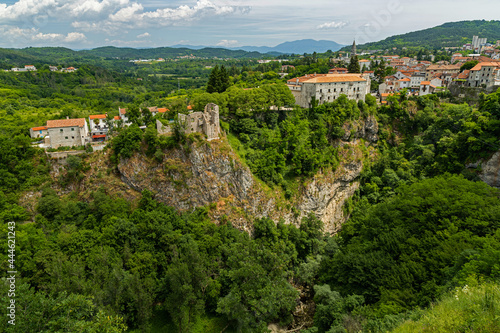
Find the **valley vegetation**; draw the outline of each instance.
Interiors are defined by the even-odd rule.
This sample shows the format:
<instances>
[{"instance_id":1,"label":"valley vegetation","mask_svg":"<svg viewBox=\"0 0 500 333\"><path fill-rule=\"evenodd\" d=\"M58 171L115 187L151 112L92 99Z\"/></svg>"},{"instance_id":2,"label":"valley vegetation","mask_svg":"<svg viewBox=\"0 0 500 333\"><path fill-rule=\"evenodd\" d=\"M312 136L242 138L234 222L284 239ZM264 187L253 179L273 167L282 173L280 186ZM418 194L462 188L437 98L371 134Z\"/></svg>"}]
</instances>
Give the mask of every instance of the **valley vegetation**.
<instances>
[{"instance_id":1,"label":"valley vegetation","mask_svg":"<svg viewBox=\"0 0 500 333\"><path fill-rule=\"evenodd\" d=\"M193 85L177 92L175 82L153 76L137 80L142 68L135 66L132 73L82 63L76 73L0 73L0 210L2 246L2 274L8 271L7 222L16 222L16 269L20 272L16 284L16 328L7 324L8 317L2 316L0 325L10 332L266 332L269 322L304 332L413 332L418 326L426 330L495 332L500 330L498 302L500 247L500 202L498 190L483 183L478 176L481 170L470 165L489 157L499 149L500 91L483 97L477 106L447 103L435 95L407 98L404 93L389 98L387 106L378 106L374 97L358 103L344 98L309 109L295 107L292 94L270 65L235 62L234 67L215 61L211 64L228 73L211 80L208 69L204 80L192 78ZM116 163L137 153L161 161L164 151L189 148L198 138L178 132L173 137L158 137L150 116L139 117L145 105L170 108L163 120L174 119L177 112L187 112L187 104L198 110L210 102L220 105L222 126L234 151L257 178L292 202L301 183L322 170L337 168L340 161L338 150L346 134L346 125L374 116L380 127L375 159L365 158L360 187L344 208L351 216L337 235L323 234L321 221L309 214L298 227L267 218L255 219L251 234L236 229L226 215L214 222L208 217L213 205L182 212L158 202L150 191L143 191L134 202L104 186L84 197L75 190L62 194L54 190L78 183L92 167L90 154L71 158L55 178L52 164L42 150L32 147L27 129L48 119L86 116L94 113L115 112L120 105L138 113L132 126L117 130L108 148L108 169L99 170L104 175L117 174ZM308 64L303 59L297 70L307 72L329 63L325 58ZM4 309L9 302L6 284L0 284L0 304ZM444 322L456 310L463 314L453 323ZM187 59L180 74L186 75L193 64ZM205 89L207 82L215 82L216 89ZM295 310L300 303L306 310L301 314ZM34 205L25 204L31 195ZM144 132L136 125L146 125Z\"/></svg>"}]
</instances>

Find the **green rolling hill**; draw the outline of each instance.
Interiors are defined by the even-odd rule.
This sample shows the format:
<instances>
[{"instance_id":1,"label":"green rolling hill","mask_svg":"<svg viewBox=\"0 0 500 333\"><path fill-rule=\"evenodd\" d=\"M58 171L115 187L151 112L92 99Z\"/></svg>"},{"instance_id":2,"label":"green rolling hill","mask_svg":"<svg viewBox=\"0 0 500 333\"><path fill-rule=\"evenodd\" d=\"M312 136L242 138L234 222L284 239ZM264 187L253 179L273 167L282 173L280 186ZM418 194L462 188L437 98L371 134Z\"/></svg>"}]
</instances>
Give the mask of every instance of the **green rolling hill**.
<instances>
[{"instance_id":1,"label":"green rolling hill","mask_svg":"<svg viewBox=\"0 0 500 333\"><path fill-rule=\"evenodd\" d=\"M482 38L487 38L488 42L494 43L500 39L500 21L495 21L475 20L471 21L449 22L436 27L389 37L381 41L359 45L359 49L372 50L380 49L383 50L395 47L399 48L406 47L413 47L436 48L460 46L466 43L470 43L473 35L477 35ZM345 47L344 50L350 50L350 47Z\"/></svg>"}]
</instances>

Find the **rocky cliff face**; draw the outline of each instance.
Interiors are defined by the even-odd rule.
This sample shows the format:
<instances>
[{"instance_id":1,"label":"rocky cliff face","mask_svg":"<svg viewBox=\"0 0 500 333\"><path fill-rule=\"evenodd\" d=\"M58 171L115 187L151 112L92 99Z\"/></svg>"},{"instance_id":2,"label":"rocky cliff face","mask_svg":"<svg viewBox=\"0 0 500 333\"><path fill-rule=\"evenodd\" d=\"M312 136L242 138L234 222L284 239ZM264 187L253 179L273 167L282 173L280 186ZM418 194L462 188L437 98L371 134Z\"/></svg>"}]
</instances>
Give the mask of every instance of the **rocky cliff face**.
<instances>
[{"instance_id":1,"label":"rocky cliff face","mask_svg":"<svg viewBox=\"0 0 500 333\"><path fill-rule=\"evenodd\" d=\"M343 127L344 131L343 141L350 141L356 139L365 139L366 141L374 143L374 142L378 141L378 123L374 116L370 116L365 119L346 123Z\"/></svg>"},{"instance_id":2,"label":"rocky cliff face","mask_svg":"<svg viewBox=\"0 0 500 333\"><path fill-rule=\"evenodd\" d=\"M266 195L260 186L255 181L249 168L243 165L225 140L196 143L187 148L177 149L166 152L162 163L147 159L143 154L137 154L129 159L120 161L118 168L123 182L138 191L147 189L154 193L156 199L166 204L182 210L191 210L195 208L212 204L216 204L216 209L211 212L214 220L226 214L235 225L245 230L251 230L251 217L261 217L274 214L275 206L274 199Z\"/></svg>"},{"instance_id":3,"label":"rocky cliff face","mask_svg":"<svg viewBox=\"0 0 500 333\"><path fill-rule=\"evenodd\" d=\"M329 233L335 233L339 230L341 225L347 218L343 210L344 203L350 198L359 187L359 181L356 180L362 171L362 165L361 161L353 161L342 165L334 172L329 172L325 174L317 174L314 178L306 187L299 200L298 207L301 213L300 219L312 211L324 224L325 231Z\"/></svg>"},{"instance_id":4,"label":"rocky cliff face","mask_svg":"<svg viewBox=\"0 0 500 333\"><path fill-rule=\"evenodd\" d=\"M341 151L342 156L340 165L335 171L327 170L318 174L300 188L299 194L292 203L285 201L280 189L271 190L255 179L248 167L242 164L227 142L223 140L193 144L187 149L177 149L166 152L162 164L146 158L141 154L136 154L132 158L120 161L118 168L123 182L137 191L147 189L154 193L157 200L182 210L191 210L195 208L212 204L211 217L216 221L225 214L238 227L247 231L251 230L253 219L268 216L275 220L284 219L286 223L299 224L302 218L311 212L324 222L325 231L332 233L337 231L346 218L342 208L345 202L360 185L356 180L362 169L362 155L357 141L345 143Z\"/></svg>"},{"instance_id":5,"label":"rocky cliff face","mask_svg":"<svg viewBox=\"0 0 500 333\"><path fill-rule=\"evenodd\" d=\"M500 151L496 152L488 161L471 165L471 167L476 167L480 164L482 164L482 170L479 175L480 179L489 185L493 187L500 188Z\"/></svg>"}]
</instances>

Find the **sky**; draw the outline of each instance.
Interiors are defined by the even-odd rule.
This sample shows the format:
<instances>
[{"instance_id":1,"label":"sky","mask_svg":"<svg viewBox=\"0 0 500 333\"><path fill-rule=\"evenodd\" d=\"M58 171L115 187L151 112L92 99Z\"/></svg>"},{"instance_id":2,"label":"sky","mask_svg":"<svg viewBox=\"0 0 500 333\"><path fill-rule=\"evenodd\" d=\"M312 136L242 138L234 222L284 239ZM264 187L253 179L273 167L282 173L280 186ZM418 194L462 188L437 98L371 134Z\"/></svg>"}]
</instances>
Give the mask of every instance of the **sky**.
<instances>
[{"instance_id":1,"label":"sky","mask_svg":"<svg viewBox=\"0 0 500 333\"><path fill-rule=\"evenodd\" d=\"M232 47L245 46L274 46L283 42L304 39L329 40L348 45L355 39L358 44L380 40L393 35L429 28L448 22L480 19L491 20L500 19L500 1L482 0L381 0L323 0L307 1L285 0L177 0L168 1L149 0L0 0L0 48L21 48L31 46L62 46L74 49L84 49L110 45L122 47L151 47L170 46L179 44Z\"/></svg>"}]
</instances>

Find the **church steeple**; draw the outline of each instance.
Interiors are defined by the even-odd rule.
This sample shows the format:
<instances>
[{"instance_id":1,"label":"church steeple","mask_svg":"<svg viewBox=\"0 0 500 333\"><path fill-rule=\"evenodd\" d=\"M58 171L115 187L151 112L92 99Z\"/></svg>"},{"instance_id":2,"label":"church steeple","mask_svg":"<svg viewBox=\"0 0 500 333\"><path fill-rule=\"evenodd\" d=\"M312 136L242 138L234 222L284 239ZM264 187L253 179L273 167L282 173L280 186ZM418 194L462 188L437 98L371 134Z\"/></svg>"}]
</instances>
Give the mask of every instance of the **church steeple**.
<instances>
[{"instance_id":1,"label":"church steeple","mask_svg":"<svg viewBox=\"0 0 500 333\"><path fill-rule=\"evenodd\" d=\"M356 44L354 39L351 52L352 53L351 56L352 57L356 55Z\"/></svg>"}]
</instances>

